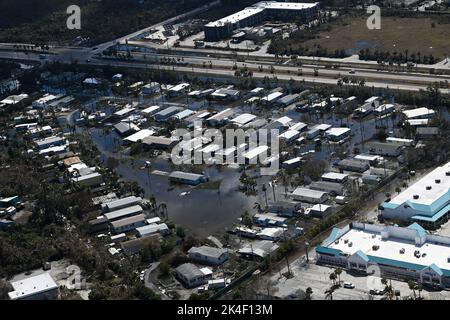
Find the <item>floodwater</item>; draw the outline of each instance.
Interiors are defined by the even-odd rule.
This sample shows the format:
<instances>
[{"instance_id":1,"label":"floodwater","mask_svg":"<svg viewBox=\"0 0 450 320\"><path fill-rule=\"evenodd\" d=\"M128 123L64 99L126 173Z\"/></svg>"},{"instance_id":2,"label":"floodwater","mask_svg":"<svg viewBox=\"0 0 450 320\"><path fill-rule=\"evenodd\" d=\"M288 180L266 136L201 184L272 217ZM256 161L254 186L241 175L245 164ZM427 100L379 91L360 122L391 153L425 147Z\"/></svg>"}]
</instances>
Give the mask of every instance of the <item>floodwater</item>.
<instances>
[{"instance_id":1,"label":"floodwater","mask_svg":"<svg viewBox=\"0 0 450 320\"><path fill-rule=\"evenodd\" d=\"M151 159L131 159L113 150L121 143L121 139L114 131L108 132L95 128L89 130L89 134L101 153L101 160L105 161L109 156L115 156L121 162L115 170L124 180L137 182L145 191L145 198L154 196L159 204L166 203L169 219L186 228L190 232L202 236L206 236L216 233L221 233L232 226L245 211L254 212L255 203L259 203L261 207L265 205L265 196L261 185L265 182L267 189L266 193L269 204L273 199L273 189L268 187L269 177L257 177L258 189L258 194L249 196L242 192L238 191L241 170L224 166L204 166L203 173L209 177L209 181L220 182L219 188L206 189L209 184L196 186L173 184L168 181L168 177L150 173L154 170L170 172L179 169L163 158ZM275 194L277 200L284 198L284 188L276 187ZM145 160L151 160L151 170L144 169ZM256 176L256 171L248 169L247 174Z\"/></svg>"},{"instance_id":2,"label":"floodwater","mask_svg":"<svg viewBox=\"0 0 450 320\"><path fill-rule=\"evenodd\" d=\"M124 180L137 182L144 190L147 198L154 196L159 204L166 203L169 219L186 228L190 232L202 236L206 236L216 233L221 233L232 226L245 211L255 212L255 203L259 203L264 208L266 195L269 203L274 199L274 192L277 200L285 199L283 186L277 186L274 190L267 185L271 177L260 177L256 178L258 191L256 196L249 196L238 190L239 186L240 169L223 166L202 166L203 173L213 182L220 182L219 186L214 186L210 183L197 186L181 185L176 185L169 182L168 177L150 173L154 170L169 172L179 169L167 160L161 157L154 159L132 159L118 151L118 147L122 144L122 140L113 129L109 130L98 128L92 128L87 132L101 153L101 160L105 162L108 157L114 157L121 161L116 170ZM376 121L372 116L359 121L349 118L341 119L334 115L327 114L316 119L311 115L311 121L317 123L327 123L337 127L344 125L349 127L352 131L352 137L349 150L360 145L361 141L368 140L376 133ZM312 155L314 159L325 159L330 160L330 155L337 146L331 145L324 145ZM388 117L383 120L378 120L378 124L386 126L388 133L392 128L396 120ZM301 121L302 114L291 109L283 114L290 117L296 121ZM314 149L314 144L310 143L301 147L300 152L306 152ZM145 160L151 160L151 170L144 169ZM209 106L219 110L227 107L219 104ZM253 170L246 170L250 176L258 176L257 172ZM267 188L266 194L261 190L264 182ZM205 104L200 101L196 108L202 108ZM79 132L87 133L85 128L78 128ZM244 107L236 107L244 112ZM190 171L190 169L180 169L184 171Z\"/></svg>"}]
</instances>

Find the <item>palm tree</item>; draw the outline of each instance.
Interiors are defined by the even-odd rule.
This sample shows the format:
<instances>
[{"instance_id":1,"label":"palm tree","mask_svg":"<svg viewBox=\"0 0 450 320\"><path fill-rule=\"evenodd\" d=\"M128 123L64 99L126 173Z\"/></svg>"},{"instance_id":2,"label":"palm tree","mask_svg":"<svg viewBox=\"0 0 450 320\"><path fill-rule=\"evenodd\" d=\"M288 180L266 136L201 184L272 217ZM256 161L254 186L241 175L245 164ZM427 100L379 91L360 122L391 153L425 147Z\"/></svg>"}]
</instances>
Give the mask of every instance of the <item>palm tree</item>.
<instances>
[{"instance_id":1,"label":"palm tree","mask_svg":"<svg viewBox=\"0 0 450 320\"><path fill-rule=\"evenodd\" d=\"M328 289L325 292L326 296L325 294L325 299L333 300L333 295L334 289L332 288Z\"/></svg>"},{"instance_id":2,"label":"palm tree","mask_svg":"<svg viewBox=\"0 0 450 320\"><path fill-rule=\"evenodd\" d=\"M329 278L332 282L333 287L336 283L335 284L336 280L336 274L337 273L333 272L329 275Z\"/></svg>"},{"instance_id":3,"label":"palm tree","mask_svg":"<svg viewBox=\"0 0 450 320\"><path fill-rule=\"evenodd\" d=\"M418 291L419 295L419 299L422 299L421 294L422 289L423 291L423 287L421 283L417 283L416 288Z\"/></svg>"},{"instance_id":4,"label":"palm tree","mask_svg":"<svg viewBox=\"0 0 450 320\"><path fill-rule=\"evenodd\" d=\"M339 268L336 268L334 272L335 274L338 278L339 283L341 282L340 279L340 275L342 272L343 271L341 267L337 267Z\"/></svg>"},{"instance_id":5,"label":"palm tree","mask_svg":"<svg viewBox=\"0 0 450 320\"><path fill-rule=\"evenodd\" d=\"M307 287L305 293L306 295L305 300L311 300L311 297L313 293L313 291L311 287Z\"/></svg>"},{"instance_id":6,"label":"palm tree","mask_svg":"<svg viewBox=\"0 0 450 320\"><path fill-rule=\"evenodd\" d=\"M410 281L409 279L408 284L409 289L413 291L414 299L415 301L416 297L416 293L415 290L417 287L417 283L415 281L411 280Z\"/></svg>"}]
</instances>

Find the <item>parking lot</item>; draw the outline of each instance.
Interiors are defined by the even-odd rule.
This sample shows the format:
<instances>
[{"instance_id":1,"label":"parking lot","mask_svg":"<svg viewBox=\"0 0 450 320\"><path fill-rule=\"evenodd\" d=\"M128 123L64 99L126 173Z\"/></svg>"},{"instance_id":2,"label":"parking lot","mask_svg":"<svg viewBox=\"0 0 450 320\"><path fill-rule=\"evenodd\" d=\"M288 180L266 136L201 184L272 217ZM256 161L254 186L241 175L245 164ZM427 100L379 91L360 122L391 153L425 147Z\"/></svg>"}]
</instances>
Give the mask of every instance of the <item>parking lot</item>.
<instances>
[{"instance_id":1,"label":"parking lot","mask_svg":"<svg viewBox=\"0 0 450 320\"><path fill-rule=\"evenodd\" d=\"M270 276L271 294L281 298L286 298L293 294L300 289L304 291L307 287L311 287L313 292L312 299L317 300L330 299L325 292L331 287L330 273L335 269L325 266L317 265L311 258L309 263L305 263L303 258L290 263L291 272L295 275L290 280L281 275L287 272L287 266L279 273ZM352 289L347 289L342 286L334 291L332 296L334 300L364 300L371 299L378 300L383 297L379 295L370 295L369 291L373 289L382 289L385 287L381 283L381 278L374 276L357 276L350 274L348 274L344 269L340 276L341 283L350 282L356 287ZM413 292L409 288L407 282L398 281L392 280L391 283L394 290L400 290L400 295L399 299L405 299L413 296ZM428 291L424 289L421 294L426 300L446 300L450 299L450 292L446 291ZM315 256L312 252L310 256Z\"/></svg>"}]
</instances>

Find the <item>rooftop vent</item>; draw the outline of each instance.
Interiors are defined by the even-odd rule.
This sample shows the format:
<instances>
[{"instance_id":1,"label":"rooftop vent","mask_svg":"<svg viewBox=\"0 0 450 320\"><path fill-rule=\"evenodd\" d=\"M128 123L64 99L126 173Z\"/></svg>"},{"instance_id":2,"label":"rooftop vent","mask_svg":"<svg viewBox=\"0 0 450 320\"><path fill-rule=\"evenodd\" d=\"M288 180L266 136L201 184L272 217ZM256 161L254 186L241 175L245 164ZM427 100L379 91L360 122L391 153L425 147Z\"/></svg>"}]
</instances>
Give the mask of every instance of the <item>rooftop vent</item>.
<instances>
[{"instance_id":1,"label":"rooftop vent","mask_svg":"<svg viewBox=\"0 0 450 320\"><path fill-rule=\"evenodd\" d=\"M431 190L433 188L430 186L426 186L426 190Z\"/></svg>"},{"instance_id":2,"label":"rooftop vent","mask_svg":"<svg viewBox=\"0 0 450 320\"><path fill-rule=\"evenodd\" d=\"M415 199L419 199L419 195L414 195L413 198Z\"/></svg>"},{"instance_id":3,"label":"rooftop vent","mask_svg":"<svg viewBox=\"0 0 450 320\"><path fill-rule=\"evenodd\" d=\"M440 179L436 179L435 182L437 184L438 184L442 181Z\"/></svg>"}]
</instances>

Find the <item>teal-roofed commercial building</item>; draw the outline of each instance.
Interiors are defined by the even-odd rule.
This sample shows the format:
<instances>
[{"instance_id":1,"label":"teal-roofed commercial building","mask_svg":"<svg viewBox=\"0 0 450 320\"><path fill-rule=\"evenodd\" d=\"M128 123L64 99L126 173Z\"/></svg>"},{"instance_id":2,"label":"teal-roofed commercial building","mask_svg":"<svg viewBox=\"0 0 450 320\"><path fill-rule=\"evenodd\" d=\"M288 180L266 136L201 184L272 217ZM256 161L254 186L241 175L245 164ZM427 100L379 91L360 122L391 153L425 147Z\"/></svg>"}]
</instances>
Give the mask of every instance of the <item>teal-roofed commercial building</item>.
<instances>
[{"instance_id":1,"label":"teal-roofed commercial building","mask_svg":"<svg viewBox=\"0 0 450 320\"><path fill-rule=\"evenodd\" d=\"M450 238L437 235L430 234L416 222L407 227L383 226L354 222L342 228L334 228L329 237L320 245L316 247L317 262L321 264L339 266L350 271L360 273L364 275L375 274L382 277L417 281L423 284L446 288L450 288Z\"/></svg>"},{"instance_id":2,"label":"teal-roofed commercial building","mask_svg":"<svg viewBox=\"0 0 450 320\"><path fill-rule=\"evenodd\" d=\"M388 202L382 203L380 207L382 216L387 219L392 219L404 221L416 222L427 228L437 228L443 223L447 221L450 213L450 162L435 169L424 177L405 190Z\"/></svg>"}]
</instances>

